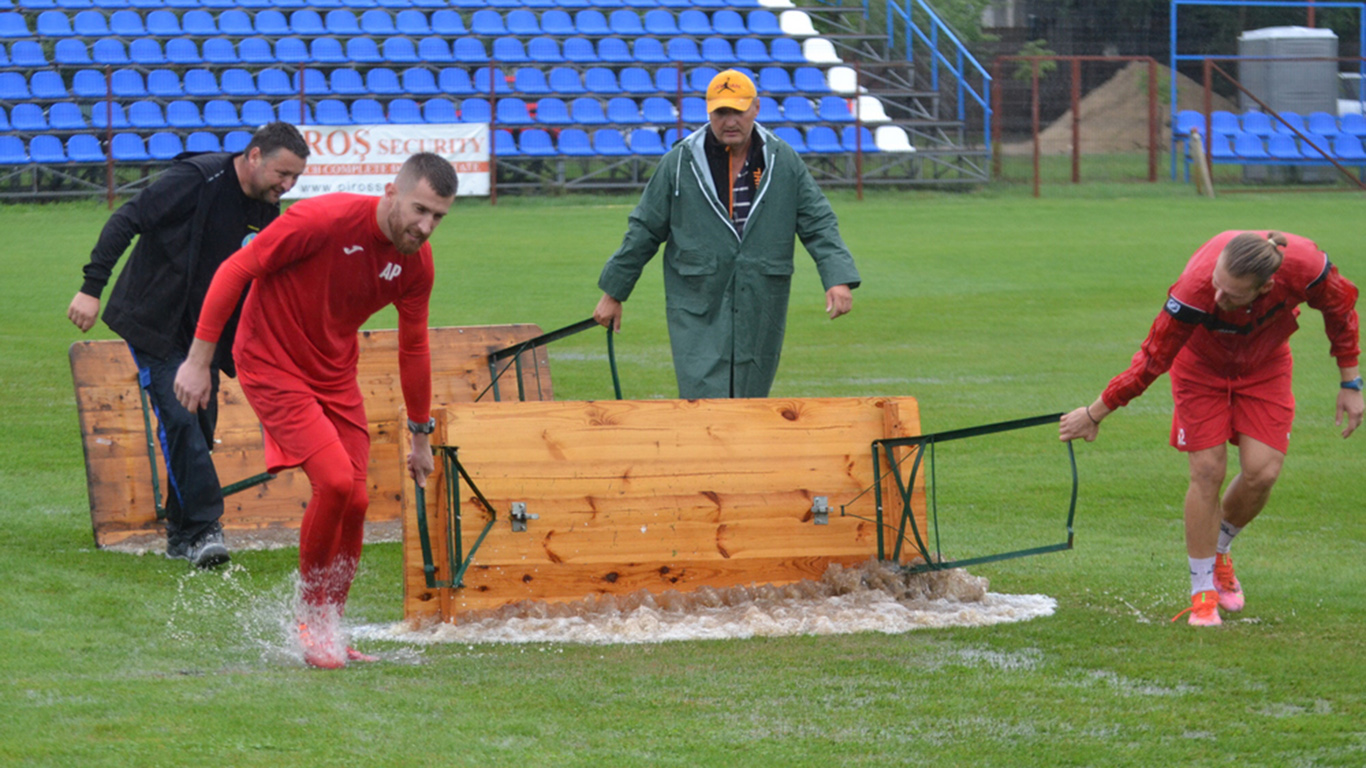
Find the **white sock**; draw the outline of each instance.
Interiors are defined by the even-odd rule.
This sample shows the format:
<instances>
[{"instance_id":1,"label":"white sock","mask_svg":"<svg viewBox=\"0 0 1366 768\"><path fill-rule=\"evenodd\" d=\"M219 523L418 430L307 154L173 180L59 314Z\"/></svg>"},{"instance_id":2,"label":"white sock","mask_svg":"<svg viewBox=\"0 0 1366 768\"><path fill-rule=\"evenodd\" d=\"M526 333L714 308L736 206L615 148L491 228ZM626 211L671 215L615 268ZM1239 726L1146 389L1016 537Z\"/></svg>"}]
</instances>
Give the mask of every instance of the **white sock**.
<instances>
[{"instance_id":1,"label":"white sock","mask_svg":"<svg viewBox=\"0 0 1366 768\"><path fill-rule=\"evenodd\" d=\"M1191 582L1191 595L1215 589L1213 573L1215 557L1203 558L1188 558Z\"/></svg>"},{"instance_id":2,"label":"white sock","mask_svg":"<svg viewBox=\"0 0 1366 768\"><path fill-rule=\"evenodd\" d=\"M1228 554L1233 540L1243 528L1242 526L1235 526L1226 521L1221 521L1219 534L1216 552L1220 554Z\"/></svg>"}]
</instances>

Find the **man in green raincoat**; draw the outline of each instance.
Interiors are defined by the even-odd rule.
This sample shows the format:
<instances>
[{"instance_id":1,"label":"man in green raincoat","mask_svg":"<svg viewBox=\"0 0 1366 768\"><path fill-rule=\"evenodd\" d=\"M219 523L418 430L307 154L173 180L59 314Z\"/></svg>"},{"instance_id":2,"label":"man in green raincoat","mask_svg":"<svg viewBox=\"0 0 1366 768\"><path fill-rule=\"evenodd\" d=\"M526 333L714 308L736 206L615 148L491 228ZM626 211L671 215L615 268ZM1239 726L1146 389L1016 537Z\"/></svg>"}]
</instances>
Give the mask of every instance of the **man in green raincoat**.
<instances>
[{"instance_id":1,"label":"man in green raincoat","mask_svg":"<svg viewBox=\"0 0 1366 768\"><path fill-rule=\"evenodd\" d=\"M623 306L644 268L663 242L666 312L680 398L767 397L774 379L782 348L794 261L794 237L799 237L816 264L826 292L826 312L832 319L849 312L860 276L841 237L833 210L795 150L754 121L760 106L754 84L745 74L729 69L715 76L707 91L708 125L687 136L663 157L632 214L621 247L607 262L597 283L604 293L593 314L598 323L619 331Z\"/></svg>"}]
</instances>

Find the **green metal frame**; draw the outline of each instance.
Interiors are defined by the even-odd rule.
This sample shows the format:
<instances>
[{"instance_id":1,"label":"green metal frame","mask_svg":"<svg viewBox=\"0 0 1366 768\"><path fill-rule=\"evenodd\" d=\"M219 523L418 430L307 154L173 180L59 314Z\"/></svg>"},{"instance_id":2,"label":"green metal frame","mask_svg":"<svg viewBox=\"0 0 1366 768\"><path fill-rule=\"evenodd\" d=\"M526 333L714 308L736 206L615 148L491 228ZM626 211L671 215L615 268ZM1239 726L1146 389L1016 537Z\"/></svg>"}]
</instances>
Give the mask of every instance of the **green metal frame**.
<instances>
[{"instance_id":1,"label":"green metal frame","mask_svg":"<svg viewBox=\"0 0 1366 768\"><path fill-rule=\"evenodd\" d=\"M921 555L922 563L901 567L908 573L947 569L1072 549L1074 534L1073 526L1078 492L1078 478L1075 454L1071 442L1066 443L1071 472L1071 495L1066 520L1066 540L1061 543L945 562L941 552L937 503L937 491L934 481L934 447L938 443L1027 428L1058 422L1062 414L1058 413L911 437L878 439L872 442L876 507L877 551L880 560L900 563L903 543L911 543ZM916 477L925 463L927 453L931 480L927 523L933 526L933 536L921 531L915 520L911 506ZM885 539L886 517L883 482L886 473L895 478L900 505L900 512L892 555L888 559ZM898 462L893 453L893 448L914 447L914 453ZM908 476L903 477L902 464L912 458ZM841 506L841 515L859 516L845 512L846 505ZM908 526L914 541L907 539L906 533ZM931 553L930 538L934 545Z\"/></svg>"},{"instance_id":2,"label":"green metal frame","mask_svg":"<svg viewBox=\"0 0 1366 768\"><path fill-rule=\"evenodd\" d=\"M151 410L146 388L140 381L139 391L144 421L145 436L151 473L151 478L155 516L157 520L164 520L166 516L166 509L162 502L162 496L157 466L155 438L151 421ZM221 487L222 496L228 496L274 479L277 475L270 473L260 473L247 478Z\"/></svg>"},{"instance_id":3,"label":"green metal frame","mask_svg":"<svg viewBox=\"0 0 1366 768\"><path fill-rule=\"evenodd\" d=\"M442 457L447 524L445 533L447 548L447 565L452 577L448 580L438 580L427 520L426 490L421 486L415 486L415 497L417 508L417 526L423 559L423 572L427 588L464 588L463 578L471 564L476 553L497 520L496 511L483 495L458 459L458 447L442 446L433 450ZM466 557L463 551L459 477L463 477L490 516Z\"/></svg>"},{"instance_id":4,"label":"green metal frame","mask_svg":"<svg viewBox=\"0 0 1366 768\"><path fill-rule=\"evenodd\" d=\"M522 354L553 342L599 326L598 322L591 317L586 319L505 348L494 351L487 356L491 379L490 384L474 399L479 402L491 389L494 401L501 401L501 393L498 384L500 379L509 368L515 368L517 384L517 401L527 400L523 375ZM613 330L607 328L607 346L609 363L616 400L623 399L615 355ZM540 378L539 361L533 354L532 365L537 385L536 400L544 400L544 392L539 388ZM498 363L508 357L512 359L499 370Z\"/></svg>"}]
</instances>

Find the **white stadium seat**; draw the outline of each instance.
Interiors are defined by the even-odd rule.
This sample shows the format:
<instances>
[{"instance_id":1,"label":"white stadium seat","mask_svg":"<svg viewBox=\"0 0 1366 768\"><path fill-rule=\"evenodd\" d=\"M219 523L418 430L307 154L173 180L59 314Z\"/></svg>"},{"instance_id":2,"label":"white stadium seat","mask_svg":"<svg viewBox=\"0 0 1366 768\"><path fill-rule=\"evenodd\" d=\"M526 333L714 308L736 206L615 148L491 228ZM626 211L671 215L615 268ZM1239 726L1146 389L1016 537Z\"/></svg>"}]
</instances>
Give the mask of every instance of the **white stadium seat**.
<instances>
[{"instance_id":1,"label":"white stadium seat","mask_svg":"<svg viewBox=\"0 0 1366 768\"><path fill-rule=\"evenodd\" d=\"M843 63L843 59L838 56L831 41L827 39L817 37L808 39L803 42L803 54L808 62L815 64L834 64Z\"/></svg>"},{"instance_id":2,"label":"white stadium seat","mask_svg":"<svg viewBox=\"0 0 1366 768\"><path fill-rule=\"evenodd\" d=\"M883 152L916 152L915 147L911 145L905 132L900 126L878 126L875 132L875 142L879 150Z\"/></svg>"},{"instance_id":3,"label":"white stadium seat","mask_svg":"<svg viewBox=\"0 0 1366 768\"><path fill-rule=\"evenodd\" d=\"M802 10L785 10L779 16L780 27L785 35L797 37L812 36L817 34L809 15Z\"/></svg>"}]
</instances>

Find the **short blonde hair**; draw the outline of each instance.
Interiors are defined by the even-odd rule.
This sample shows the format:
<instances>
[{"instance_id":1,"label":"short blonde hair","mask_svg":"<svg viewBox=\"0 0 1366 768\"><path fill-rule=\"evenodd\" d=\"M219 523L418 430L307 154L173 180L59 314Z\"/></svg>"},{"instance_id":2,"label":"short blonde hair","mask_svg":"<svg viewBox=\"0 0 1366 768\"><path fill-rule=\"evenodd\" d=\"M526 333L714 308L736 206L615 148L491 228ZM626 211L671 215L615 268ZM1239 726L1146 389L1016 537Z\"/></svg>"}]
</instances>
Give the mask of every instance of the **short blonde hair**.
<instances>
[{"instance_id":1,"label":"short blonde hair","mask_svg":"<svg viewBox=\"0 0 1366 768\"><path fill-rule=\"evenodd\" d=\"M1235 277L1245 277L1250 276L1257 280L1259 286L1266 283L1281 266L1284 257L1282 249L1289 243L1283 233L1273 231L1264 237L1256 232L1243 232L1231 239L1225 247L1221 255L1228 273Z\"/></svg>"}]
</instances>

